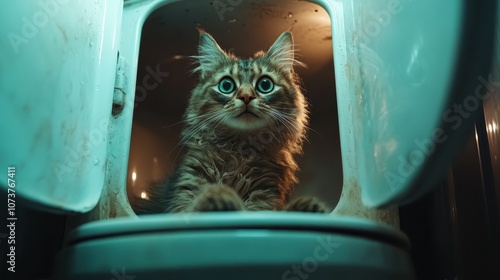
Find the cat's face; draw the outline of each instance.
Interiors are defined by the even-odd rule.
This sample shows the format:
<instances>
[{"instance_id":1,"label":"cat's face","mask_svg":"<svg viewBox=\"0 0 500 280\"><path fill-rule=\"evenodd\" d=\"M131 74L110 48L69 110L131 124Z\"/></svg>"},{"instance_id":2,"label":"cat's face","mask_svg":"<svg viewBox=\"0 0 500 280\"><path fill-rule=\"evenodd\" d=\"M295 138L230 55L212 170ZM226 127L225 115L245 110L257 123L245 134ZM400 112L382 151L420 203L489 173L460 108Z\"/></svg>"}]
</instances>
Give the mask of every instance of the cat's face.
<instances>
[{"instance_id":1,"label":"cat's face","mask_svg":"<svg viewBox=\"0 0 500 280\"><path fill-rule=\"evenodd\" d=\"M187 118L203 117L201 119L214 124L214 129L218 126L223 126L240 131L256 130L271 126L275 128L280 125L289 130L299 129L300 123L305 116L305 101L294 80L293 67L295 61L293 55L293 43L291 33L285 31L276 41L267 53L260 52L250 59L240 59L222 51L213 38L206 33L201 33L198 59L201 65L195 70L200 72L200 83L193 93L187 114Z\"/></svg>"}]
</instances>

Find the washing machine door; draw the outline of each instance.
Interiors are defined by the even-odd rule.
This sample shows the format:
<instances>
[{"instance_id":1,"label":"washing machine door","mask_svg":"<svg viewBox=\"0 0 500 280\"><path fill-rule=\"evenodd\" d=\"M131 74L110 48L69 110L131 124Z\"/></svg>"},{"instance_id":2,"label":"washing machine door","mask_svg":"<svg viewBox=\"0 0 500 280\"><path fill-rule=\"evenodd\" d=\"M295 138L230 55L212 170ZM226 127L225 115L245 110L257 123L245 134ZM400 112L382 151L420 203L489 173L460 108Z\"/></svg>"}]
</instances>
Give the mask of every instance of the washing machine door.
<instances>
[{"instance_id":1,"label":"washing machine door","mask_svg":"<svg viewBox=\"0 0 500 280\"><path fill-rule=\"evenodd\" d=\"M406 203L425 193L440 181L467 137L473 133L473 120L481 110L482 103L500 80L494 81L490 73L497 10L495 1L457 1L453 0L437 1L428 0L420 1L403 0L399 1L352 1L343 2L343 29L347 33L345 78L350 94L350 103L352 111L352 123L340 124L353 127L357 166L355 172L361 188L363 202L368 206L380 207Z\"/></svg>"},{"instance_id":2,"label":"washing machine door","mask_svg":"<svg viewBox=\"0 0 500 280\"><path fill-rule=\"evenodd\" d=\"M113 93L123 2L113 0L79 1L56 0L52 1L11 1L3 4L0 13L1 38L0 45L0 130L1 138L0 153L1 187L13 202L17 199L26 199L43 208L66 212L84 212L93 208L99 199L103 187L106 164L108 121L111 116Z\"/></svg>"}]
</instances>

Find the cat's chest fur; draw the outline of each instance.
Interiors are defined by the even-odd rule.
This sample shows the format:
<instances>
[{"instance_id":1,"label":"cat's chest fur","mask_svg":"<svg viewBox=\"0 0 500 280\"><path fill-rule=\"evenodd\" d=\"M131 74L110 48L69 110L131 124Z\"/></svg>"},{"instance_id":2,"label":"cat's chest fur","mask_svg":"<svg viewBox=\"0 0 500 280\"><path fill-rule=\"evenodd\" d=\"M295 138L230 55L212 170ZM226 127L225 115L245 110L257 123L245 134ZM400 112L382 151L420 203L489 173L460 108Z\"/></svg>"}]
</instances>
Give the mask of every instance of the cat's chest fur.
<instances>
[{"instance_id":1,"label":"cat's chest fur","mask_svg":"<svg viewBox=\"0 0 500 280\"><path fill-rule=\"evenodd\" d=\"M210 183L221 183L234 188L243 199L256 189L274 187L278 188L283 184L282 180L286 167L282 161L276 161L276 155L268 155L265 150L256 153L246 154L236 147L227 148L206 143L195 147L191 146L189 151L184 159L184 164L197 174L194 175L204 178Z\"/></svg>"}]
</instances>

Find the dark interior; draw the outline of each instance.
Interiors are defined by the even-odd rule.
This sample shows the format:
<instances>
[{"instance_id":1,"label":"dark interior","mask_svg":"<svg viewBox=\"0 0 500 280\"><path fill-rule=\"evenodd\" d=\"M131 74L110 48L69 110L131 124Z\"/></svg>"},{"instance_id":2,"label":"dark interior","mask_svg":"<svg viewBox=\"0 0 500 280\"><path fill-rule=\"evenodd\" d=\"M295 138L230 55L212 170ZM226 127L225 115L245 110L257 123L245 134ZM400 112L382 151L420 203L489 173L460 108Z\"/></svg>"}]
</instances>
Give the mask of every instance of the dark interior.
<instances>
[{"instance_id":1,"label":"dark interior","mask_svg":"<svg viewBox=\"0 0 500 280\"><path fill-rule=\"evenodd\" d=\"M284 5L279 5L272 1L242 1L233 7L221 8L208 1L190 1L171 4L160 8L151 15L144 24L142 35L138 69L136 95L129 163L128 194L132 207L137 199L148 199L147 188L151 182L161 179L172 171L183 152L178 144L182 118L190 92L197 83L197 76L189 73L195 66L190 56L197 55L198 37L197 24L202 27L215 38L223 49L231 51L239 57L249 57L259 50L267 50L282 32L292 29L298 59L306 64L307 68L295 68L302 80L305 95L310 103L310 126L308 140L304 147L304 155L299 158L300 174L300 183L296 188L295 194L320 197L331 210L338 202L342 185L342 171L339 139L338 118L335 90L333 56L330 19L326 11L317 5L303 1L288 2ZM150 72L161 72L156 78Z\"/></svg>"}]
</instances>

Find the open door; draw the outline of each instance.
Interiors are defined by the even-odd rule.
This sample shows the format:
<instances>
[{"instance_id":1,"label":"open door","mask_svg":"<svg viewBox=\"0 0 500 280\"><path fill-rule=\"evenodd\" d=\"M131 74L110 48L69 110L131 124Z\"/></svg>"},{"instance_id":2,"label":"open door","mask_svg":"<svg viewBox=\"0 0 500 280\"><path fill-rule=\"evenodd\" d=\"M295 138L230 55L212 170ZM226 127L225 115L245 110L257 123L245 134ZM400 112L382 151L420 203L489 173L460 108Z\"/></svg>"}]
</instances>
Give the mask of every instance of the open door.
<instances>
[{"instance_id":1,"label":"open door","mask_svg":"<svg viewBox=\"0 0 500 280\"><path fill-rule=\"evenodd\" d=\"M343 1L343 27L346 44L335 49L346 56L336 62L338 93L342 90L348 92L339 98L339 107L345 106L352 110L351 117L341 119L342 151L348 153L355 151L356 166L350 168L360 185L364 204L373 207L392 206L411 201L429 190L442 178L467 136L473 132L473 119L494 85L490 75L496 12L496 1L457 1L453 0L437 1L386 0L378 1ZM346 136L349 130L353 132L351 136Z\"/></svg>"},{"instance_id":2,"label":"open door","mask_svg":"<svg viewBox=\"0 0 500 280\"><path fill-rule=\"evenodd\" d=\"M47 1L12 1L4 4L0 12L1 39L0 44L0 123L1 139L0 152L1 188L5 191L16 195L8 198L17 199L21 198L32 201L34 205L55 211L72 212L85 212L91 210L98 201L103 187L106 169L106 156L108 141L108 125L111 114L123 2L112 0L79 1L67 0L51 0Z\"/></svg>"}]
</instances>

